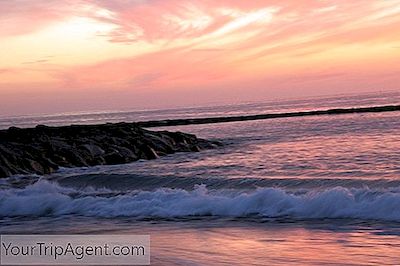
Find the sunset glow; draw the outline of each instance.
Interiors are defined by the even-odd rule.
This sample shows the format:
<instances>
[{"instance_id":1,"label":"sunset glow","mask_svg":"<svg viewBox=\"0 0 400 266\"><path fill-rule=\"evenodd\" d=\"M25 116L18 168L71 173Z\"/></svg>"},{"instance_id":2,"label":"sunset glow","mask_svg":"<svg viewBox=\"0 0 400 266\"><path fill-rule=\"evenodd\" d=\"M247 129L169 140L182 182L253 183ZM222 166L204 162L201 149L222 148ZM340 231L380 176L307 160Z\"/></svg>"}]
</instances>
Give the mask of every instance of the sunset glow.
<instances>
[{"instance_id":1,"label":"sunset glow","mask_svg":"<svg viewBox=\"0 0 400 266\"><path fill-rule=\"evenodd\" d=\"M292 1L230 1L124 0L99 1L95 0L17 0L13 1L0 1L0 115L125 108L151 108L252 100L270 100L278 98L360 92L397 90L400 83L400 0L312 1L308 0Z\"/></svg>"}]
</instances>

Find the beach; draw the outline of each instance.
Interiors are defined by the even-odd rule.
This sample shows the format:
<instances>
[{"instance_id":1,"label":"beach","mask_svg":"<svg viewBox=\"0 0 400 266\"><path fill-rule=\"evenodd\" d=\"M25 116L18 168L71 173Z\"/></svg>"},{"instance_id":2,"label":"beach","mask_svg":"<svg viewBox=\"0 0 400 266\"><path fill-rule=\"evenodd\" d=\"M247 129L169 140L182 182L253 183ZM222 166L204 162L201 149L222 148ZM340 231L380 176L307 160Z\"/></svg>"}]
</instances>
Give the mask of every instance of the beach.
<instances>
[{"instance_id":1,"label":"beach","mask_svg":"<svg viewBox=\"0 0 400 266\"><path fill-rule=\"evenodd\" d=\"M400 122L400 112L371 113L279 118L275 119L155 128L151 130L180 131L223 143L221 147L201 151L170 154L154 160L139 160L133 163L61 169L49 175L19 175L0 179L0 222L2 234L149 234L151 238L151 265L350 265L397 265L400 245ZM375 95L362 97L334 97L326 99L309 99L290 102L261 103L214 108L192 109L200 117L205 117L212 110L219 110L214 115L242 115L261 111L302 111L310 109L356 107L380 104L398 104L398 96ZM191 114L186 110L168 110L168 118L187 118ZM69 115L69 117L59 116L53 125L73 123L77 117ZM141 116L141 120L151 117L151 111L131 114ZM115 120L94 120L99 114L92 114L93 122L118 122ZM79 114L83 124L87 124L88 115ZM22 124L30 119L20 118ZM50 118L42 116L41 122Z\"/></svg>"},{"instance_id":2,"label":"beach","mask_svg":"<svg viewBox=\"0 0 400 266\"><path fill-rule=\"evenodd\" d=\"M107 0L0 0L0 265L79 265L234 266L238 265L299 266L335 265L344 266L400 265L400 0L311 1Z\"/></svg>"}]
</instances>

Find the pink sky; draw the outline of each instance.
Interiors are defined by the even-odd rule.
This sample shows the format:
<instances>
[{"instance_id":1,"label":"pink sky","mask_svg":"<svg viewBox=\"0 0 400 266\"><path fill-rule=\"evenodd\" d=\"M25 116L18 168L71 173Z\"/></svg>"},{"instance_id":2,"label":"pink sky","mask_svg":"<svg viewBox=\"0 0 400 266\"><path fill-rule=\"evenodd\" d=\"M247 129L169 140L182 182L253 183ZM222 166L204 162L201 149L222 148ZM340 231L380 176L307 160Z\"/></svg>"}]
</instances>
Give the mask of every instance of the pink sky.
<instances>
[{"instance_id":1,"label":"pink sky","mask_svg":"<svg viewBox=\"0 0 400 266\"><path fill-rule=\"evenodd\" d=\"M285 0L244 1L228 0L215 1L157 0L14 0L0 2L0 115L61 112L68 111L157 108L270 99L374 91L399 90L400 80L400 0L373 0L337 1Z\"/></svg>"}]
</instances>

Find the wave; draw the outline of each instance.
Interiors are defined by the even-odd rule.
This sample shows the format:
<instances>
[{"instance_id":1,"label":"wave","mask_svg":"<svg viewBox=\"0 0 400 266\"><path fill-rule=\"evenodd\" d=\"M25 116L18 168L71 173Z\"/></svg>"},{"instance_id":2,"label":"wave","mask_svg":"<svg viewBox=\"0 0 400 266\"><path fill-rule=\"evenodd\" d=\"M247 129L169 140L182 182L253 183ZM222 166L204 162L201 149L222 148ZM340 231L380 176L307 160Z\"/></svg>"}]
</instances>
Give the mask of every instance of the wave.
<instances>
[{"instance_id":1,"label":"wave","mask_svg":"<svg viewBox=\"0 0 400 266\"><path fill-rule=\"evenodd\" d=\"M87 189L83 190L62 187L55 183L42 180L24 188L13 188L0 190L0 216L4 217L27 216L51 216L76 215L94 217L144 217L163 218L197 216L245 217L247 216L272 217L276 218L285 217L296 219L336 218L367 219L393 221L400 221L400 188L375 190L364 188L350 188L338 187L322 190L311 189L299 192L291 192L277 188L261 188L250 191L226 190L209 190L205 185L198 185L193 190L173 189L158 189L154 191L136 191L125 193L106 190Z\"/></svg>"},{"instance_id":2,"label":"wave","mask_svg":"<svg viewBox=\"0 0 400 266\"><path fill-rule=\"evenodd\" d=\"M181 177L166 175L167 176L158 175L116 174L75 174L75 175L56 177L52 180L62 185L81 189L87 187L104 188L123 191L136 190L154 190L160 188L176 188L188 190L192 190L196 184L204 184L210 189L255 189L263 187L278 187L288 189L298 189L303 188L307 189L324 188L330 188L339 186L349 188L362 188L366 187L381 188L385 188L400 187L400 180L380 179L360 179L354 178L350 179L336 178L290 178L286 177L278 178L242 178L200 177L193 176Z\"/></svg>"}]
</instances>

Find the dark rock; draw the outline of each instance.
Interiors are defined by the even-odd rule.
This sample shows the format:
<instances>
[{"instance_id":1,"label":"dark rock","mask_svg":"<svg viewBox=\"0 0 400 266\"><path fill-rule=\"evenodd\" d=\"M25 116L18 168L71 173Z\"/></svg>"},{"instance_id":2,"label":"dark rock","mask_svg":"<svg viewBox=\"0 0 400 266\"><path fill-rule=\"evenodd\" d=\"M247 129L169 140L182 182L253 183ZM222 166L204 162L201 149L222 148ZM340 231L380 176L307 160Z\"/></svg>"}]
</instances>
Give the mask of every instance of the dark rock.
<instances>
[{"instance_id":1,"label":"dark rock","mask_svg":"<svg viewBox=\"0 0 400 266\"><path fill-rule=\"evenodd\" d=\"M9 169L4 166L1 166L0 164L0 177L4 177L9 176L13 174L10 170L11 169Z\"/></svg>"},{"instance_id":2,"label":"dark rock","mask_svg":"<svg viewBox=\"0 0 400 266\"><path fill-rule=\"evenodd\" d=\"M115 150L124 158L126 162L134 161L138 159L138 156L131 150L125 147L119 146L114 146Z\"/></svg>"},{"instance_id":3,"label":"dark rock","mask_svg":"<svg viewBox=\"0 0 400 266\"><path fill-rule=\"evenodd\" d=\"M30 173L41 174L49 174L55 171L60 167L76 167L109 164L119 164L131 162L141 159L155 159L160 156L177 152L190 152L217 147L220 143L201 139L198 139L195 135L178 132L170 132L164 131L156 132L143 129L134 123L112 123L99 125L78 125L59 127L51 127L39 125L34 128L23 129L12 127L7 130L0 130L0 178L16 174L26 174Z\"/></svg>"},{"instance_id":4,"label":"dark rock","mask_svg":"<svg viewBox=\"0 0 400 266\"><path fill-rule=\"evenodd\" d=\"M121 164L126 163L126 161L124 157L117 151L113 151L113 152L107 154L103 157L107 165L108 164L112 165L117 164Z\"/></svg>"},{"instance_id":5,"label":"dark rock","mask_svg":"<svg viewBox=\"0 0 400 266\"><path fill-rule=\"evenodd\" d=\"M27 165L28 171L33 172L36 174L44 174L45 172L45 168L38 162L33 160L27 159Z\"/></svg>"},{"instance_id":6,"label":"dark rock","mask_svg":"<svg viewBox=\"0 0 400 266\"><path fill-rule=\"evenodd\" d=\"M84 149L85 149L92 155L90 156L96 157L101 156L105 154L105 151L100 147L94 144L86 144L82 145Z\"/></svg>"},{"instance_id":7,"label":"dark rock","mask_svg":"<svg viewBox=\"0 0 400 266\"><path fill-rule=\"evenodd\" d=\"M353 108L332 109L324 110L306 111L300 112L278 113L263 114L251 115L233 116L211 117L185 119L179 119L144 121L136 123L140 126L146 128L155 127L178 126L181 125L202 124L219 123L231 122L244 121L254 120L273 119L278 118L297 117L308 116L331 115L337 115L355 113L387 112L400 111L400 105L390 105L386 106L361 107Z\"/></svg>"},{"instance_id":8,"label":"dark rock","mask_svg":"<svg viewBox=\"0 0 400 266\"><path fill-rule=\"evenodd\" d=\"M149 159L147 160L155 159L159 157L156 151L151 147L147 145L145 145L145 147L144 145L142 149L144 156L145 154L145 158L143 159Z\"/></svg>"}]
</instances>

